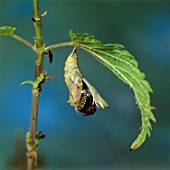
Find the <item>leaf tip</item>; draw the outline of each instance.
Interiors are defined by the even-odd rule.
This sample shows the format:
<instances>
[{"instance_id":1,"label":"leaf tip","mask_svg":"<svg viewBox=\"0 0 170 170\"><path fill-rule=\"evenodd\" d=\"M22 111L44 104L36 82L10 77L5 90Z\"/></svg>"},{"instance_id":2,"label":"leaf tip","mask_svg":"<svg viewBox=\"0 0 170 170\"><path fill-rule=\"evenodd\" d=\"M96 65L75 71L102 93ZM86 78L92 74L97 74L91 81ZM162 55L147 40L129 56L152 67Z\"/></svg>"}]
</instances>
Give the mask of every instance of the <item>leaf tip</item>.
<instances>
[{"instance_id":1,"label":"leaf tip","mask_svg":"<svg viewBox=\"0 0 170 170\"><path fill-rule=\"evenodd\" d=\"M2 26L4 27L0 27L0 35L8 35L13 33L16 29L15 27L9 26Z\"/></svg>"},{"instance_id":2,"label":"leaf tip","mask_svg":"<svg viewBox=\"0 0 170 170\"><path fill-rule=\"evenodd\" d=\"M130 147L129 149L129 153L130 152L135 150Z\"/></svg>"},{"instance_id":3,"label":"leaf tip","mask_svg":"<svg viewBox=\"0 0 170 170\"><path fill-rule=\"evenodd\" d=\"M70 29L68 33L69 33L70 38L73 39L75 34L74 30L72 29Z\"/></svg>"}]
</instances>

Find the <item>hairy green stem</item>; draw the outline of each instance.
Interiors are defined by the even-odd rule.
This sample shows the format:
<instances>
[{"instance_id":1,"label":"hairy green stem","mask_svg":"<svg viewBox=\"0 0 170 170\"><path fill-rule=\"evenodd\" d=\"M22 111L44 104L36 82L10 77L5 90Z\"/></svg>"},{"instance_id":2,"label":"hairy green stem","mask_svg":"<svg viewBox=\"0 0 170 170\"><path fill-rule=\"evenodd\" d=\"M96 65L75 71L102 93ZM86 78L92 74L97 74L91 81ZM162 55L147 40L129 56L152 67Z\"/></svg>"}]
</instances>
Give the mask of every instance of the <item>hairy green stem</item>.
<instances>
[{"instance_id":1,"label":"hairy green stem","mask_svg":"<svg viewBox=\"0 0 170 170\"><path fill-rule=\"evenodd\" d=\"M40 94L40 90L37 86L36 90L34 87L32 90L32 107L30 125L30 135L29 146L27 154L28 161L27 170L34 170L37 163L37 157L36 138L35 140L37 128L38 110L39 98ZM44 56L44 52L42 52L45 45L42 34L41 17L40 13L39 12L39 1L37 0L33 0L34 17L35 33L35 38L36 36L35 43L36 55L35 70L34 81L36 81L38 77L39 77L43 70Z\"/></svg>"}]
</instances>

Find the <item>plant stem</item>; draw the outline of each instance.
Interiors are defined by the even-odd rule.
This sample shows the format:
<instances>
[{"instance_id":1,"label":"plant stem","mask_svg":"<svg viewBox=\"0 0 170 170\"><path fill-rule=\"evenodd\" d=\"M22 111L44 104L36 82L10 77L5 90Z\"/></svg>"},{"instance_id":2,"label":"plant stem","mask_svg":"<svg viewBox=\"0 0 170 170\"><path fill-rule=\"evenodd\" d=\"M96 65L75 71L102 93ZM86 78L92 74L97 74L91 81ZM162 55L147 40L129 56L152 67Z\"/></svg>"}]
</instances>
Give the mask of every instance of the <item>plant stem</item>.
<instances>
[{"instance_id":1,"label":"plant stem","mask_svg":"<svg viewBox=\"0 0 170 170\"><path fill-rule=\"evenodd\" d=\"M45 48L44 51L48 51L54 48L56 48L68 46L74 46L74 42L65 42L63 43L59 43L51 45Z\"/></svg>"},{"instance_id":2,"label":"plant stem","mask_svg":"<svg viewBox=\"0 0 170 170\"><path fill-rule=\"evenodd\" d=\"M21 37L15 34L9 34L9 36L10 36L17 40L21 42L32 49L32 50L36 52L34 47L33 44L32 44Z\"/></svg>"},{"instance_id":3,"label":"plant stem","mask_svg":"<svg viewBox=\"0 0 170 170\"><path fill-rule=\"evenodd\" d=\"M37 128L38 110L39 98L40 94L40 90L37 86L37 88L32 88L32 107L30 125L30 133L29 148L26 149L28 150L27 155L28 161L27 170L34 170L37 163L37 153L36 138L35 140ZM43 49L45 45L42 34L41 17L40 13L39 12L39 1L37 0L33 0L34 17L35 33L35 37L36 37L35 41L36 57L35 66L35 70L34 81L36 81L39 76L42 72L43 71L44 55Z\"/></svg>"}]
</instances>

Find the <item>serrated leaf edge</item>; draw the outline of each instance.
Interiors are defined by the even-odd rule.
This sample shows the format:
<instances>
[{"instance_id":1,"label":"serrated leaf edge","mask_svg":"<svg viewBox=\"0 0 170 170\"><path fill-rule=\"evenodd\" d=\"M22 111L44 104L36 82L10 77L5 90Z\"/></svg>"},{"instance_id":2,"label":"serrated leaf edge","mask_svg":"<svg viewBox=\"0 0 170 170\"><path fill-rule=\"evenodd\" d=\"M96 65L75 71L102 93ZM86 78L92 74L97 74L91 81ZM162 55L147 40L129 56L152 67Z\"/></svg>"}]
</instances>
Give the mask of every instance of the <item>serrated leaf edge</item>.
<instances>
[{"instance_id":1,"label":"serrated leaf edge","mask_svg":"<svg viewBox=\"0 0 170 170\"><path fill-rule=\"evenodd\" d=\"M105 52L101 50L105 48L103 47L108 45L103 45L100 41L96 40L94 36L90 36L89 34L75 34L73 30L72 29L69 33L70 37L75 44L77 46L83 49L88 52L92 55L103 64L119 77L124 82L130 86L134 91L135 97L141 112L142 125L140 134L138 136L131 146L131 150L137 149L138 147L142 145L145 140L147 135L150 137L152 128L150 121L151 119L153 122L157 122L151 110L149 92L153 92L152 91L150 84L145 80L144 81L145 75L139 69L136 61L133 56L129 53L130 54L129 59L131 58L135 61L132 61L134 65L131 63L124 60L122 60L118 57L114 56L114 59L119 60L119 62L125 63L125 64L130 66L131 70L133 67L133 70L135 74L135 76L127 71L127 70L117 66L117 67L110 63L109 63L104 57L102 61L102 57L101 55L95 53L103 53L106 57L106 58L110 56L112 59L114 55L109 54L109 52L105 54ZM133 85L126 77L121 74L121 72L123 72L130 75L131 79L132 77L138 85L137 87L140 87L140 90L139 90L133 86ZM145 99L140 97L141 96L146 96L147 101L146 102L147 105L145 107L143 100ZM91 41L91 38L94 42L95 43L87 41L89 35ZM128 51L125 50L126 55L127 57ZM136 76L140 76L138 81L136 77ZM120 44L120 49L122 53L122 51L121 46ZM91 44L91 47L87 45ZM114 50L114 52L119 52L115 50ZM141 91L140 93L141 89L143 89L142 92ZM78 37L76 40L76 36ZM85 40L85 42L82 41Z\"/></svg>"}]
</instances>

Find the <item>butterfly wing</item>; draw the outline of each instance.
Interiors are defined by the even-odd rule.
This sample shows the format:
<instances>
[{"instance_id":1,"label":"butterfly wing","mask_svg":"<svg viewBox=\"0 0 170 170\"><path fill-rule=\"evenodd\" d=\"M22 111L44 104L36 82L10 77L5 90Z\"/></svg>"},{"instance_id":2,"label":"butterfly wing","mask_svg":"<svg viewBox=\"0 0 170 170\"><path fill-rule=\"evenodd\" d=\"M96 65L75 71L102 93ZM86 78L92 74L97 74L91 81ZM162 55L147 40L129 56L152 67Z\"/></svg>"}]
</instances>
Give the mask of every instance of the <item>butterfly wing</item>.
<instances>
[{"instance_id":1,"label":"butterfly wing","mask_svg":"<svg viewBox=\"0 0 170 170\"><path fill-rule=\"evenodd\" d=\"M109 108L109 106L106 101L102 98L95 88L84 78L83 79L84 83L86 84L90 91L94 99L95 103L98 108L104 108L102 109L106 108Z\"/></svg>"}]
</instances>

